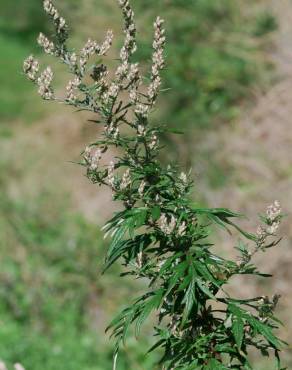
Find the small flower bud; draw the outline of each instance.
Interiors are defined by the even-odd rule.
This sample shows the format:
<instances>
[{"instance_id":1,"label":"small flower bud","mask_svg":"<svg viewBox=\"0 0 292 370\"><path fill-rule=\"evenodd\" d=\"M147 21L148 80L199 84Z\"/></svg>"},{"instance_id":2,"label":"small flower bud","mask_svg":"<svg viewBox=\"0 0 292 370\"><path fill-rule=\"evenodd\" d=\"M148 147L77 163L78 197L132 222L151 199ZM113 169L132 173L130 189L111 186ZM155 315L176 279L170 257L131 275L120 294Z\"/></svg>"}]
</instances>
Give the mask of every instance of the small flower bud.
<instances>
[{"instance_id":1,"label":"small flower bud","mask_svg":"<svg viewBox=\"0 0 292 370\"><path fill-rule=\"evenodd\" d=\"M128 168L125 173L123 175L122 180L120 185L120 189L123 190L127 189L129 186L130 188L130 186L132 182L130 174L130 170Z\"/></svg>"},{"instance_id":2,"label":"small flower bud","mask_svg":"<svg viewBox=\"0 0 292 370\"><path fill-rule=\"evenodd\" d=\"M141 198L143 197L146 184L147 183L143 180L140 185L138 189L138 192Z\"/></svg>"},{"instance_id":3,"label":"small flower bud","mask_svg":"<svg viewBox=\"0 0 292 370\"><path fill-rule=\"evenodd\" d=\"M38 70L39 72L39 63L32 55L25 59L25 60L23 64L23 70L24 72L30 80L35 81L36 81Z\"/></svg>"},{"instance_id":4,"label":"small flower bud","mask_svg":"<svg viewBox=\"0 0 292 370\"><path fill-rule=\"evenodd\" d=\"M79 86L80 86L81 82L80 78L76 76L74 80L70 80L66 88L67 91L66 100L73 103L77 101L77 98L76 93L75 93Z\"/></svg>"},{"instance_id":5,"label":"small flower bud","mask_svg":"<svg viewBox=\"0 0 292 370\"><path fill-rule=\"evenodd\" d=\"M37 81L39 87L38 91L42 98L46 100L49 100L54 98L53 89L52 91L51 83L53 79L53 73L51 68L49 67L47 67L41 74Z\"/></svg>"},{"instance_id":6,"label":"small flower bud","mask_svg":"<svg viewBox=\"0 0 292 370\"><path fill-rule=\"evenodd\" d=\"M102 56L106 55L110 48L112 44L113 40L113 31L111 30L110 29L107 33L105 40L97 50L98 55Z\"/></svg>"}]
</instances>

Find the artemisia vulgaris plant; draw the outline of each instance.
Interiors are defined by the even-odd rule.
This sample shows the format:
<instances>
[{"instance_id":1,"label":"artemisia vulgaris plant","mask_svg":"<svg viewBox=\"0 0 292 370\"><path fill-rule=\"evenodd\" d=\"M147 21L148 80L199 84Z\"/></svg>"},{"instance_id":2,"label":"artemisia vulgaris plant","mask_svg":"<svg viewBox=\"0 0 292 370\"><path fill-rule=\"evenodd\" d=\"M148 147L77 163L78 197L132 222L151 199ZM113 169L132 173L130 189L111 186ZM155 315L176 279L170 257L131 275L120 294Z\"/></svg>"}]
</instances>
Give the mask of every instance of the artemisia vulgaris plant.
<instances>
[{"instance_id":1,"label":"artemisia vulgaris plant","mask_svg":"<svg viewBox=\"0 0 292 370\"><path fill-rule=\"evenodd\" d=\"M117 213L103 228L112 238L105 261L105 271L118 260L122 260L125 270L123 274L149 282L145 293L135 299L108 325L116 342L114 361L114 369L117 365L117 354L132 325L138 337L141 326L151 313L156 313L157 320L154 327L154 334L157 338L156 344L149 351L158 350L162 355L159 367L163 369L252 369L248 356L252 347L264 355L275 355L277 369L281 369L279 353L283 343L274 333L280 321L273 314L279 298L276 294L271 298L266 296L238 299L229 295L225 288L232 277L238 275L251 275L265 277L252 262L254 254L277 245L276 232L282 217L280 204L276 201L261 218L261 225L255 235L244 231L233 222L241 215L224 208L196 208L191 201L190 192L193 186L190 176L180 171L174 166L164 166L157 160L160 149L159 138L162 132L167 131L167 127L152 123L150 118L161 90L161 71L164 67L165 32L163 26L164 22L159 16L154 23L154 33L152 63L149 75L142 77L138 64L131 61L136 49L136 30L133 11L128 0L118 0L124 20L124 40L115 69L110 71L106 63L106 56L112 44L113 32L108 30L102 43L89 39L79 53L67 46L69 31L68 25L50 0L44 0L44 9L55 26L55 35L51 40L43 34L39 35L38 42L45 52L57 58L68 67L72 77L66 86L66 97L56 97L52 86L53 72L49 66L40 72L39 62L32 56L24 61L24 73L38 88L39 95L46 100L61 101L78 109L93 112L93 121L103 126L99 139L88 145L82 154L82 164L86 169L88 178L95 184L111 187L114 200L123 204L123 210ZM214 253L213 245L207 240L212 223L224 228L233 228L242 236L237 246L238 259L234 260L222 258ZM104 158L107 151L118 153L109 164Z\"/></svg>"}]
</instances>

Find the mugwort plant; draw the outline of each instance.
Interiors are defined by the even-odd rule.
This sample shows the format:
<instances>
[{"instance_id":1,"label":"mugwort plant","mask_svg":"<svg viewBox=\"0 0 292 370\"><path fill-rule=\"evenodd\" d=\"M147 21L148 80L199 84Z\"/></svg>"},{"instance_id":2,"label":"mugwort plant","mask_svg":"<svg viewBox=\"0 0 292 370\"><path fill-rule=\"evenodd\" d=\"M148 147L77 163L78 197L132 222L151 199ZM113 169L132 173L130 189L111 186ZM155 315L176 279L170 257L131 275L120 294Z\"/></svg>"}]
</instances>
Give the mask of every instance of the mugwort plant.
<instances>
[{"instance_id":1,"label":"mugwort plant","mask_svg":"<svg viewBox=\"0 0 292 370\"><path fill-rule=\"evenodd\" d=\"M254 255L278 244L276 235L282 216L280 205L276 200L261 217L261 224L255 234L243 231L234 221L241 215L224 208L198 208L193 205L190 194L193 184L189 175L170 165L164 167L157 158L161 148L159 137L168 127L153 123L150 118L161 90L161 72L165 65L164 54L165 40L164 21L159 17L155 20L151 71L146 77L142 75L138 64L131 61L136 49L136 28L133 11L128 0L118 0L124 20L124 40L115 70L110 70L106 63L106 58L113 41L113 33L110 29L101 43L90 39L79 52L68 48L69 27L50 0L44 0L44 9L52 21L56 35L51 39L41 33L38 38L38 43L46 53L54 56L67 66L72 76L66 87L66 97L56 97L52 84L54 75L50 66L41 71L39 63L32 55L25 60L23 68L29 80L36 84L39 93L43 99L57 101L94 114L93 121L103 126L100 137L84 149L81 164L85 167L88 177L93 183L110 187L115 201L119 201L123 206L104 227L106 234L111 236L111 243L107 252L104 271L118 260L122 260L125 269L123 274L148 282L147 289L115 318L108 327L116 341L113 367L117 368L117 353L133 326L138 337L142 325L151 313L157 314L154 331L157 341L149 351L158 350L161 354L160 367L165 370L180 369L189 370L194 369L253 369L249 356L250 350L255 349L265 356L274 354L277 368L282 369L279 354L284 343L275 334L279 321L273 314L280 296L276 295L270 298L266 296L238 299L230 295L226 288L232 277L239 275L269 276L260 272L253 262ZM215 254L213 245L207 240L212 223L228 230L232 228L240 234L240 240L235 247L238 253L237 260L227 259ZM116 153L111 162L106 164L105 152Z\"/></svg>"}]
</instances>

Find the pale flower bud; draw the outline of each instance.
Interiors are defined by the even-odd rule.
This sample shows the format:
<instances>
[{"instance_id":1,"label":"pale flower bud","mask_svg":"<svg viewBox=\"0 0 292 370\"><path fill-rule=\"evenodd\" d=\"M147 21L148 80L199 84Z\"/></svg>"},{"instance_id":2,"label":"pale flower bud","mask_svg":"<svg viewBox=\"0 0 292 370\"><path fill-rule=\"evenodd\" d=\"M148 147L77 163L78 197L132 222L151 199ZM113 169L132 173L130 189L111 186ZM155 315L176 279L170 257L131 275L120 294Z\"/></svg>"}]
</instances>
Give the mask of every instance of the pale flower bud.
<instances>
[{"instance_id":1,"label":"pale flower bud","mask_svg":"<svg viewBox=\"0 0 292 370\"><path fill-rule=\"evenodd\" d=\"M281 207L280 203L276 200L273 204L268 207L267 210L266 215L267 213L267 219L271 222L272 222L281 215Z\"/></svg>"},{"instance_id":2,"label":"pale flower bud","mask_svg":"<svg viewBox=\"0 0 292 370\"><path fill-rule=\"evenodd\" d=\"M24 72L30 80L34 81L36 80L39 69L39 63L32 55L25 59L25 60L23 64L23 70Z\"/></svg>"},{"instance_id":3,"label":"pale flower bud","mask_svg":"<svg viewBox=\"0 0 292 370\"><path fill-rule=\"evenodd\" d=\"M59 32L60 32L66 29L67 26L66 23L65 19L62 17L59 18L59 23L58 28Z\"/></svg>"},{"instance_id":4,"label":"pale flower bud","mask_svg":"<svg viewBox=\"0 0 292 370\"><path fill-rule=\"evenodd\" d=\"M154 133L153 133L151 138L151 142L149 144L149 148L152 150L157 149L158 145L158 141L159 143L157 135Z\"/></svg>"},{"instance_id":5,"label":"pale flower bud","mask_svg":"<svg viewBox=\"0 0 292 370\"><path fill-rule=\"evenodd\" d=\"M47 14L53 18L56 29L58 33L60 33L64 32L67 27L67 26L66 22L64 18L60 16L58 10L56 9L51 1L52 0L44 0L43 5L44 9Z\"/></svg>"},{"instance_id":6,"label":"pale flower bud","mask_svg":"<svg viewBox=\"0 0 292 370\"><path fill-rule=\"evenodd\" d=\"M80 67L83 74L85 72L85 68L87 64L89 59L92 55L96 53L97 50L99 50L99 47L96 41L92 40L89 38L86 43L85 45L82 49L80 53Z\"/></svg>"},{"instance_id":7,"label":"pale flower bud","mask_svg":"<svg viewBox=\"0 0 292 370\"><path fill-rule=\"evenodd\" d=\"M0 370L7 370L7 368L4 362L2 361L0 361Z\"/></svg>"},{"instance_id":8,"label":"pale flower bud","mask_svg":"<svg viewBox=\"0 0 292 370\"><path fill-rule=\"evenodd\" d=\"M53 73L51 67L47 67L41 74L37 81L39 87L38 91L42 98L48 100L53 99L54 97L53 91L51 85L53 78Z\"/></svg>"},{"instance_id":9,"label":"pale flower bud","mask_svg":"<svg viewBox=\"0 0 292 370\"><path fill-rule=\"evenodd\" d=\"M14 365L14 369L17 370L25 370L25 368L19 363L15 363Z\"/></svg>"},{"instance_id":10,"label":"pale flower bud","mask_svg":"<svg viewBox=\"0 0 292 370\"><path fill-rule=\"evenodd\" d=\"M182 171L179 177L179 178L185 186L186 185L187 185L188 180L187 175L183 172Z\"/></svg>"},{"instance_id":11,"label":"pale flower bud","mask_svg":"<svg viewBox=\"0 0 292 370\"><path fill-rule=\"evenodd\" d=\"M163 24L164 22L159 16L154 23L154 31L155 31L154 35L153 48L154 50L152 56L151 79L151 83L148 89L148 99L151 106L155 104L159 91L161 84L161 79L159 75L160 71L164 66L164 56L163 56L165 44L165 37L164 35L165 31L163 28Z\"/></svg>"},{"instance_id":12,"label":"pale flower bud","mask_svg":"<svg viewBox=\"0 0 292 370\"><path fill-rule=\"evenodd\" d=\"M129 97L130 101L132 104L136 104L137 103L138 95L137 90L138 89L134 88L130 90Z\"/></svg>"},{"instance_id":13,"label":"pale flower bud","mask_svg":"<svg viewBox=\"0 0 292 370\"><path fill-rule=\"evenodd\" d=\"M114 84L113 82L109 88L108 92L108 96L113 99L117 98L118 94L120 90L120 89L119 85L114 82Z\"/></svg>"},{"instance_id":14,"label":"pale flower bud","mask_svg":"<svg viewBox=\"0 0 292 370\"><path fill-rule=\"evenodd\" d=\"M138 189L138 194L139 192L140 197L143 197L146 184L147 183L143 180L140 185Z\"/></svg>"},{"instance_id":15,"label":"pale flower bud","mask_svg":"<svg viewBox=\"0 0 292 370\"><path fill-rule=\"evenodd\" d=\"M275 236L278 229L280 225L281 217L282 210L279 202L275 201L273 204L268 207L266 213L266 217L267 221L266 222L267 226L265 227L261 225L258 228L256 233L257 237L257 244L259 248L264 248L266 242L268 237L271 236Z\"/></svg>"},{"instance_id":16,"label":"pale flower bud","mask_svg":"<svg viewBox=\"0 0 292 370\"><path fill-rule=\"evenodd\" d=\"M67 91L66 100L73 103L77 101L77 98L76 93L75 93L79 86L80 86L81 82L80 78L76 76L74 80L69 81L69 82L66 88Z\"/></svg>"},{"instance_id":17,"label":"pale flower bud","mask_svg":"<svg viewBox=\"0 0 292 370\"><path fill-rule=\"evenodd\" d=\"M137 49L136 42L135 37L136 39L136 27L134 21L134 13L130 6L129 1L127 0L119 0L119 3L122 10L125 22L125 39L124 44L120 52L120 58L122 62L128 62L130 57L136 50Z\"/></svg>"},{"instance_id":18,"label":"pale flower bud","mask_svg":"<svg viewBox=\"0 0 292 370\"><path fill-rule=\"evenodd\" d=\"M149 111L149 106L145 104L140 103L136 105L135 113L144 117L146 117L148 115Z\"/></svg>"},{"instance_id":19,"label":"pale flower bud","mask_svg":"<svg viewBox=\"0 0 292 370\"><path fill-rule=\"evenodd\" d=\"M125 173L123 175L122 180L120 185L120 189L123 190L127 189L131 184L132 182L130 174L130 170L128 168Z\"/></svg>"},{"instance_id":20,"label":"pale flower bud","mask_svg":"<svg viewBox=\"0 0 292 370\"><path fill-rule=\"evenodd\" d=\"M138 136L144 136L145 134L145 127L142 125L138 125L137 132L138 130Z\"/></svg>"},{"instance_id":21,"label":"pale flower bud","mask_svg":"<svg viewBox=\"0 0 292 370\"><path fill-rule=\"evenodd\" d=\"M127 76L129 69L129 64L127 62L123 62L117 69L116 73L116 77L120 80L121 80Z\"/></svg>"},{"instance_id":22,"label":"pale flower bud","mask_svg":"<svg viewBox=\"0 0 292 370\"><path fill-rule=\"evenodd\" d=\"M180 236L184 236L186 231L186 224L184 220L179 226L178 231L178 235Z\"/></svg>"},{"instance_id":23,"label":"pale flower bud","mask_svg":"<svg viewBox=\"0 0 292 370\"><path fill-rule=\"evenodd\" d=\"M38 44L44 49L45 53L53 55L55 51L55 47L54 43L49 40L43 33L40 33L37 40Z\"/></svg>"},{"instance_id":24,"label":"pale flower bud","mask_svg":"<svg viewBox=\"0 0 292 370\"><path fill-rule=\"evenodd\" d=\"M69 59L70 63L74 66L78 65L77 64L77 56L75 52L74 52L70 55Z\"/></svg>"},{"instance_id":25,"label":"pale flower bud","mask_svg":"<svg viewBox=\"0 0 292 370\"><path fill-rule=\"evenodd\" d=\"M44 0L43 4L45 12L49 15L54 15L56 10L53 5L51 1L52 0Z\"/></svg>"},{"instance_id":26,"label":"pale flower bud","mask_svg":"<svg viewBox=\"0 0 292 370\"><path fill-rule=\"evenodd\" d=\"M89 147L86 147L85 151L83 156L87 163L88 167L91 171L93 171L97 170L98 166L102 156L102 152L100 148L94 151Z\"/></svg>"},{"instance_id":27,"label":"pale flower bud","mask_svg":"<svg viewBox=\"0 0 292 370\"><path fill-rule=\"evenodd\" d=\"M97 51L100 56L106 55L106 54L109 50L112 44L113 40L113 31L111 30L110 29L107 33L105 40L98 49Z\"/></svg>"},{"instance_id":28,"label":"pale flower bud","mask_svg":"<svg viewBox=\"0 0 292 370\"><path fill-rule=\"evenodd\" d=\"M119 135L119 128L115 125L112 123L109 125L105 126L105 132L106 136L109 136L110 138L117 139Z\"/></svg>"},{"instance_id":29,"label":"pale flower bud","mask_svg":"<svg viewBox=\"0 0 292 370\"><path fill-rule=\"evenodd\" d=\"M176 219L173 214L172 216L171 214L171 219L169 223L168 220L165 214L162 214L159 219L158 222L159 227L164 234L168 235L172 234L176 227Z\"/></svg>"},{"instance_id":30,"label":"pale flower bud","mask_svg":"<svg viewBox=\"0 0 292 370\"><path fill-rule=\"evenodd\" d=\"M114 172L115 166L113 161L111 161L108 167L108 171L107 180L109 186L114 190L115 188L115 179Z\"/></svg>"}]
</instances>

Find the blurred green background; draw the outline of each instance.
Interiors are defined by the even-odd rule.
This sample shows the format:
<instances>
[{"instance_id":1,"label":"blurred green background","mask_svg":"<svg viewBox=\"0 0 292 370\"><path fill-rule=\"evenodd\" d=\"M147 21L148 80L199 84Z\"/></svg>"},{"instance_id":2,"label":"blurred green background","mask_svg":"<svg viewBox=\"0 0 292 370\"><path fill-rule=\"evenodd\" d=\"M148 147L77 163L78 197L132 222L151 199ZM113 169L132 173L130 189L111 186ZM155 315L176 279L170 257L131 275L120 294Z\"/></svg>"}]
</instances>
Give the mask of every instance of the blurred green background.
<instances>
[{"instance_id":1,"label":"blurred green background","mask_svg":"<svg viewBox=\"0 0 292 370\"><path fill-rule=\"evenodd\" d=\"M109 194L89 184L80 167L69 162L76 160L86 144L97 134L95 127L85 123L87 115L73 113L64 107L42 103L34 88L22 75L22 60L33 52L45 63L56 64L42 55L35 42L39 30L50 34L51 30L39 0L18 0L17 4L2 1L0 20L0 141L1 145L0 176L0 358L10 366L16 362L21 362L27 370L106 370L112 368L112 345L104 330L110 318L134 296L132 292L143 288L135 282L120 280L118 266L102 277L100 272L107 243L103 239L100 227L114 210ZM160 108L153 118L187 133L179 137L164 137L168 147L162 160L179 160L183 167L193 168L198 190L197 200L212 205L229 206L238 210L250 210L255 214L253 206L265 206L264 202L273 200L274 195L257 197L258 191L267 179L261 168L264 153L242 148L241 141L245 135L247 144L257 147L265 137L247 136L243 114L257 110L257 99L264 115L261 99L269 94L284 79L278 71L281 66L275 57L278 43L281 38L281 17L290 9L275 9L273 1L231 0L133 0L139 31L140 48L136 58L147 66L151 51L152 22L158 13L166 19L167 37L167 68L164 73L164 86L167 90L160 100ZM116 49L120 43L121 16L115 0L61 1L60 8L72 26L72 44L80 46L90 37L101 40L107 28L113 28L116 35ZM155 355L145 356L145 351L152 341L150 324L139 340L130 339L119 360L119 369L155 369ZM254 162L259 164L258 174L246 180L244 162L251 151ZM289 183L292 173L288 163L266 187L263 194L281 179ZM56 90L62 92L62 84L66 79L61 67L56 66ZM282 320L288 317L290 301L286 300L281 308ZM288 294L285 282L289 277L288 272L276 287ZM222 239L222 253L228 253L229 245ZM274 369L261 361L256 368ZM240 155L235 162L230 159L237 149ZM281 190L286 198L290 189L288 185ZM240 191L230 192L231 185ZM285 154L290 153L287 141ZM225 145L231 140L235 147ZM289 335L286 330L283 334L286 339Z\"/></svg>"}]
</instances>

